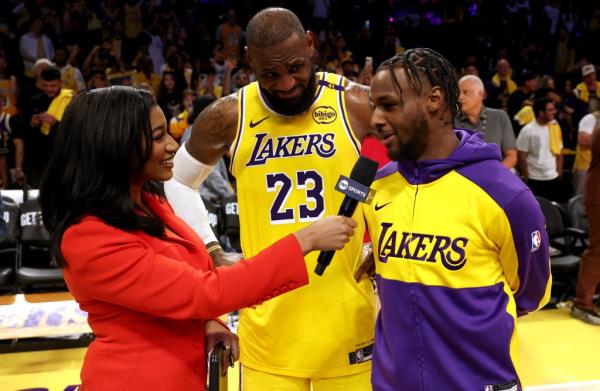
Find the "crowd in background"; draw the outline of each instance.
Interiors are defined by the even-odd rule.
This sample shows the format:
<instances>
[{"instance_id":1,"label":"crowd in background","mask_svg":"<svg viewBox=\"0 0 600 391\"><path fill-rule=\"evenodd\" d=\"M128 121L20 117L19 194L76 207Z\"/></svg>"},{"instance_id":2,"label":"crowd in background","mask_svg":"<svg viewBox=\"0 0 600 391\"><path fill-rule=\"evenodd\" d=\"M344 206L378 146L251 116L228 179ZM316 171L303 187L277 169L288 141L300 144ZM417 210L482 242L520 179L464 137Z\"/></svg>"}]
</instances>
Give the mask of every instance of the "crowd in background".
<instances>
[{"instance_id":1,"label":"crowd in background","mask_svg":"<svg viewBox=\"0 0 600 391\"><path fill-rule=\"evenodd\" d=\"M375 67L383 60L412 47L433 47L453 62L458 76L475 75L483 81L485 106L506 112L516 140L521 130L539 116L534 102L547 98L553 105L551 119L544 105L545 122L559 131L553 142L553 155L562 157L557 169L556 193L548 196L561 201L581 191L572 187L573 170L585 173L587 144L578 136L581 121L589 114L599 117L594 101L600 92L594 64L600 64L600 1L579 2L555 0L513 0L501 2L481 0L444 1L440 0L381 1L377 0L312 0L308 7L304 1L116 0L5 0L0 6L0 86L1 112L0 179L4 188L21 186L24 177L35 188L46 165L53 142L53 136L66 106L75 93L117 84L132 85L151 91L170 122L170 133L178 140L189 125L188 117L193 109L195 99L205 96L219 98L235 91L256 79L244 56L244 28L249 18L265 6L281 6L294 10L317 39L318 57L314 59L318 69L341 74L360 83L369 84ZM521 141L515 148L531 157L534 151L525 151Z\"/></svg>"}]
</instances>

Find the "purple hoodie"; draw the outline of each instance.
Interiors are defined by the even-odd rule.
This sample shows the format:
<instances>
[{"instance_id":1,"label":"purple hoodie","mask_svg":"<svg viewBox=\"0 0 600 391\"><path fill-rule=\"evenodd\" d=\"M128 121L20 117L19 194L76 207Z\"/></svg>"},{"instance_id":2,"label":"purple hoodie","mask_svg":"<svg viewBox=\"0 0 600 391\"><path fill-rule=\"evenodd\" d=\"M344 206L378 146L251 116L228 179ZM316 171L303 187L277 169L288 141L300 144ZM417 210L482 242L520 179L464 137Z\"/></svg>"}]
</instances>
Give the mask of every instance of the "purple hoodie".
<instances>
[{"instance_id":1,"label":"purple hoodie","mask_svg":"<svg viewBox=\"0 0 600 391\"><path fill-rule=\"evenodd\" d=\"M388 189L385 197L407 191L415 194L415 203L427 191L430 199L446 191L465 193L464 199L485 201L488 206L490 197L497 206L493 212L474 212L469 204L449 205L448 210L462 212L444 215L443 206L435 221L426 221L418 208L412 212L422 234L441 235L447 226L458 227L472 246L476 243L489 243L480 250L495 252L492 242L496 243L498 255L489 258L489 263L501 262L507 284L519 286L509 297L505 290L508 285L477 273L486 270L487 258L482 256L466 261L471 278L469 287L461 288L431 284L420 273L432 266L448 280L462 271L445 270L429 258L430 263L418 261L417 253L391 253L389 259L381 260L377 254L378 273L377 278L381 307L377 322L373 361L372 385L375 391L467 390L480 391L522 389L509 347L514 336L516 316L537 310L547 299L550 278L548 244L544 218L539 205L525 184L501 164L501 154L497 145L484 143L481 134L465 130L455 130L459 145L447 159L412 162L390 162L379 171L373 186L377 193L372 205L377 205L377 194L384 189ZM381 250L383 233L379 227L383 221L389 228L396 217L411 212L412 205L395 202L383 214L375 209L365 209L371 234L382 233L373 238L375 252ZM380 268L412 268L417 283L380 275ZM499 213L503 211L505 216L496 222L496 227L482 226L477 213ZM459 174L450 181L434 182L451 172ZM466 247L468 254L476 257L480 247ZM399 234L411 228L400 226L392 226ZM400 174L410 185L401 180L388 177ZM417 191L412 188L427 184ZM460 186L469 182L476 186ZM505 243L514 243L514 249ZM516 311L510 302L514 299Z\"/></svg>"}]
</instances>

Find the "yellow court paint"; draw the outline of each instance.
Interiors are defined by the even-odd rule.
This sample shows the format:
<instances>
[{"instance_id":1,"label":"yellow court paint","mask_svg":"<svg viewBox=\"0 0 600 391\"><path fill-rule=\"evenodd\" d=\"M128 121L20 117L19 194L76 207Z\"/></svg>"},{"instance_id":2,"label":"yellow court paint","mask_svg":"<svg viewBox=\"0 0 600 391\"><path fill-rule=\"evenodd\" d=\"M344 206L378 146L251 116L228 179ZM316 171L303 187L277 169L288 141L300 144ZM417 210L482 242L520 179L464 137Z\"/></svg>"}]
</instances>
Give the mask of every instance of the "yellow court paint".
<instances>
[{"instance_id":1,"label":"yellow court paint","mask_svg":"<svg viewBox=\"0 0 600 391\"><path fill-rule=\"evenodd\" d=\"M568 309L558 309L538 312L519 319L520 364L520 374L527 391L584 391L600 390L600 327L587 325L570 317ZM0 390L5 391L37 387L44 387L51 391L63 391L66 387L79 383L79 372L86 348L19 353L0 354ZM229 371L229 391L238 390L239 374L237 366Z\"/></svg>"},{"instance_id":2,"label":"yellow court paint","mask_svg":"<svg viewBox=\"0 0 600 391\"><path fill-rule=\"evenodd\" d=\"M50 391L62 391L66 388L80 383L79 375L86 348L51 350L44 351L20 353L0 354L0 391L11 391L30 388L46 388ZM229 391L237 390L239 380L239 368L236 362L235 368L230 368L228 376Z\"/></svg>"},{"instance_id":3,"label":"yellow court paint","mask_svg":"<svg viewBox=\"0 0 600 391\"><path fill-rule=\"evenodd\" d=\"M67 349L20 353L0 354L0 390L12 391L29 388L46 388L50 391L62 391L70 385L76 385L80 383L79 374L86 348Z\"/></svg>"},{"instance_id":4,"label":"yellow court paint","mask_svg":"<svg viewBox=\"0 0 600 391\"><path fill-rule=\"evenodd\" d=\"M518 319L518 333L520 348L520 360L521 370L519 371L523 384L531 386L600 380L600 327L586 324L569 316L569 309L562 309L541 311ZM600 387L592 389L600 390Z\"/></svg>"}]
</instances>

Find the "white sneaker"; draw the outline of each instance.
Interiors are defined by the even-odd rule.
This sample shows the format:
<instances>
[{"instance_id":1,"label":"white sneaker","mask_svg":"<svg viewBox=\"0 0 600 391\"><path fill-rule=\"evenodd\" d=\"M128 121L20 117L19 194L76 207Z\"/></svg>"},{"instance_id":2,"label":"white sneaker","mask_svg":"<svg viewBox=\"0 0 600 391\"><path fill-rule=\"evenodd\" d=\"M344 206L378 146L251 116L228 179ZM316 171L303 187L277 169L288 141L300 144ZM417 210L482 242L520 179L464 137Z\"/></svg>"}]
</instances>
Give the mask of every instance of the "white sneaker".
<instances>
[{"instance_id":1,"label":"white sneaker","mask_svg":"<svg viewBox=\"0 0 600 391\"><path fill-rule=\"evenodd\" d=\"M571 316L577 319L581 320L586 323L596 325L600 325L600 314L596 310L592 309L585 309L579 308L574 305L571 310Z\"/></svg>"}]
</instances>

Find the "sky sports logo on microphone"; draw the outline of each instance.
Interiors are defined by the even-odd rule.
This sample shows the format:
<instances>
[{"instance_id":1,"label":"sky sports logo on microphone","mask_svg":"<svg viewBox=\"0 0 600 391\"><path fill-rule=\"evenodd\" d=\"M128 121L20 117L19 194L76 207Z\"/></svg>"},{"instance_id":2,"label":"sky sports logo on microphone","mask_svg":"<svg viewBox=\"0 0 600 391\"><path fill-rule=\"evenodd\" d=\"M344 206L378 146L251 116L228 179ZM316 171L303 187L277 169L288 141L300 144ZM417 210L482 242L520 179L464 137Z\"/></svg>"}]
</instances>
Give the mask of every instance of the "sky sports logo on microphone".
<instances>
[{"instance_id":1,"label":"sky sports logo on microphone","mask_svg":"<svg viewBox=\"0 0 600 391\"><path fill-rule=\"evenodd\" d=\"M369 203L373 196L372 192L370 188L350 178L341 175L337 182L336 190L360 202L364 202Z\"/></svg>"}]
</instances>

